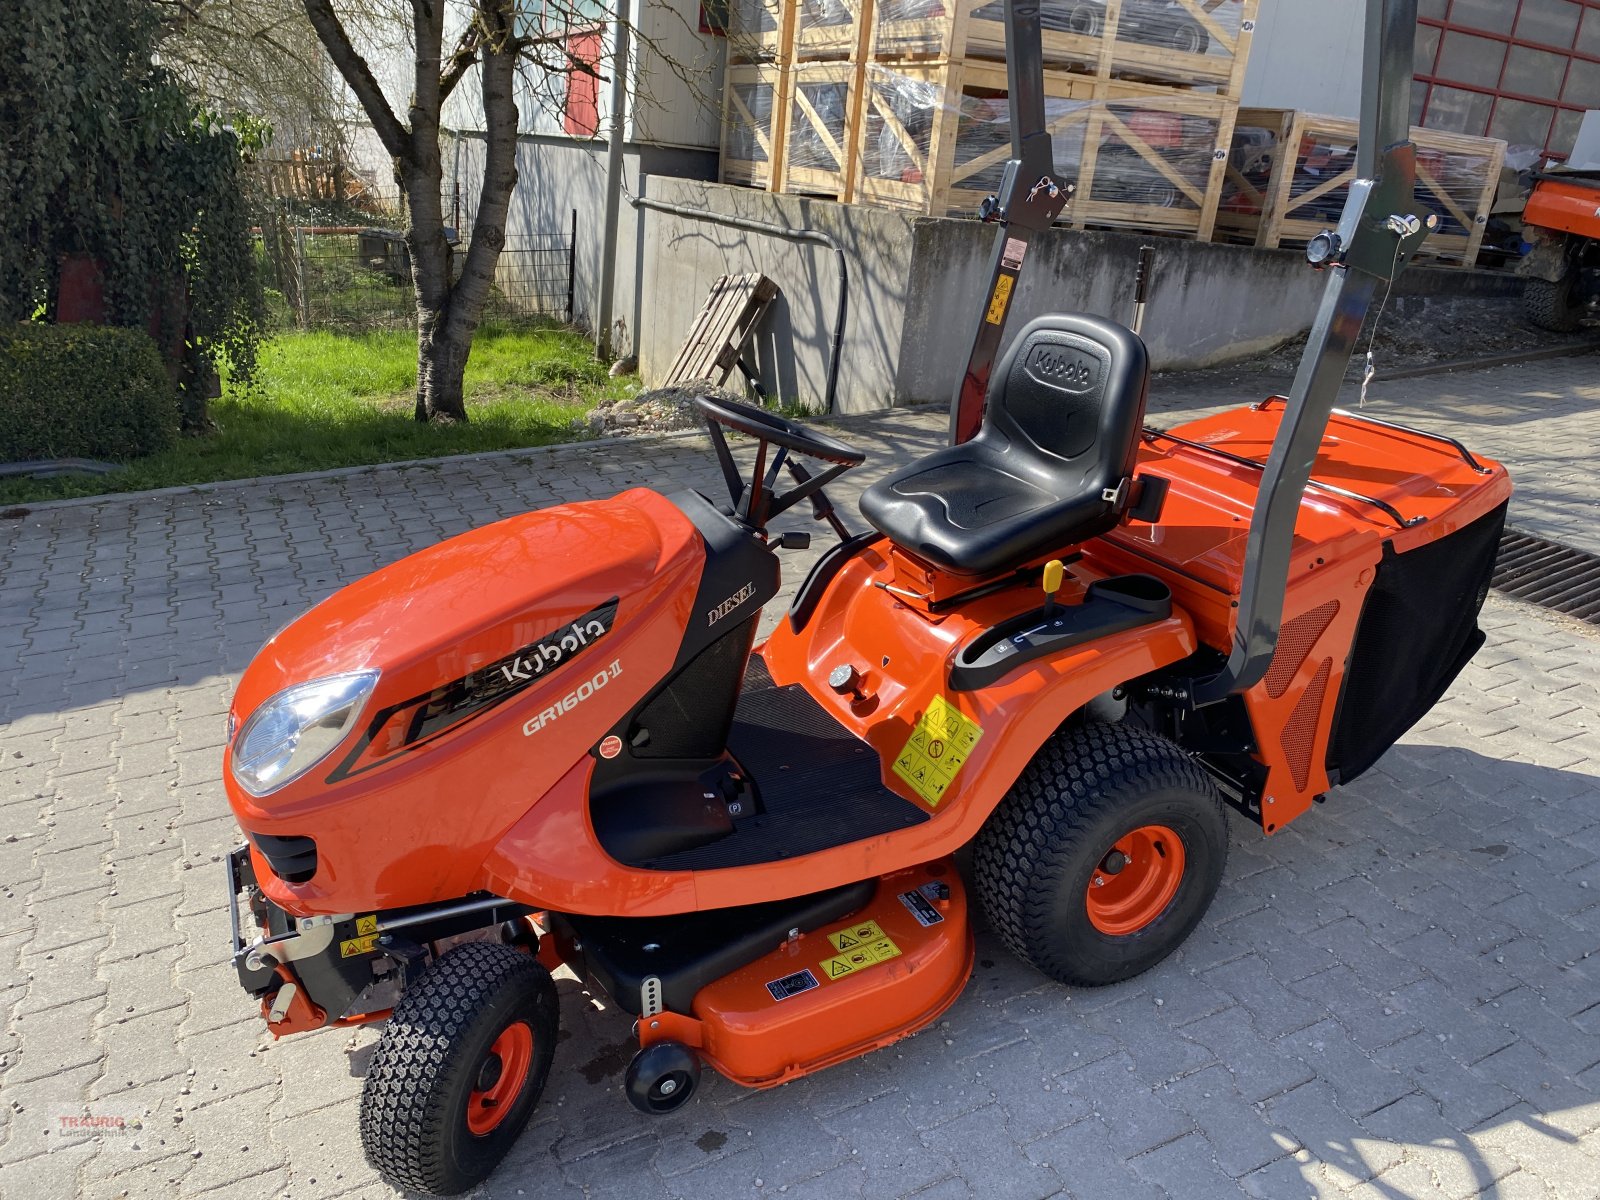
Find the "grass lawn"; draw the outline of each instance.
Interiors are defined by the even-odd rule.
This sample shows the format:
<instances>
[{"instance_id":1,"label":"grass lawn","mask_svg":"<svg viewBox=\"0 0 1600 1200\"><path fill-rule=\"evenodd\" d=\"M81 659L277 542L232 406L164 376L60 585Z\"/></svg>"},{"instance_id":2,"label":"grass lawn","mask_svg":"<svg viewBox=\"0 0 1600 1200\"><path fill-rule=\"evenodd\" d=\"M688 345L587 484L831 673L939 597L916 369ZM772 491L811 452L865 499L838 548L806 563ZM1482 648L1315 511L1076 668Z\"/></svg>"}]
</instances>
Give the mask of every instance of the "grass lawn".
<instances>
[{"instance_id":1,"label":"grass lawn","mask_svg":"<svg viewBox=\"0 0 1600 1200\"><path fill-rule=\"evenodd\" d=\"M601 399L628 395L638 384L631 379L610 380L585 338L561 328L513 331L484 328L476 335L465 378L469 421L463 426L434 427L414 422L415 334L401 331L346 335L315 332L279 334L263 344L254 387L228 387L210 409L217 432L205 438L183 438L169 451L137 460L112 475L0 479L0 505L540 445L577 438L570 423Z\"/></svg>"}]
</instances>

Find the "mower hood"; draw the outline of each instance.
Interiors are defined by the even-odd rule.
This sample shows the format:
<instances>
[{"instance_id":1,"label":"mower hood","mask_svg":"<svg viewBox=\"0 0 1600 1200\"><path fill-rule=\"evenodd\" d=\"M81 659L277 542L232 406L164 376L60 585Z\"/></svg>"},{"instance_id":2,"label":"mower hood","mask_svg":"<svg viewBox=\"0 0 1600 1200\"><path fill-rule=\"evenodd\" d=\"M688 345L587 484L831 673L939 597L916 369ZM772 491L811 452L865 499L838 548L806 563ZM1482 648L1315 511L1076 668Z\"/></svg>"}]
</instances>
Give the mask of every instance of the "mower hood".
<instances>
[{"instance_id":1,"label":"mower hood","mask_svg":"<svg viewBox=\"0 0 1600 1200\"><path fill-rule=\"evenodd\" d=\"M328 830L379 831L396 850L437 838L438 813L450 812L452 851L485 843L521 816L546 788L588 751L587 728L617 720L670 663L688 620L704 558L702 538L679 508L656 492L636 488L609 500L561 505L497 522L412 554L336 592L269 640L245 671L231 705L224 776L231 804L247 832L337 842ZM376 671L376 679L332 751L278 788L245 787L232 767L235 752L246 766L247 722L285 688ZM553 710L571 716L538 738L539 716ZM328 881L329 855L322 853L314 888ZM581 687L581 714L570 698Z\"/></svg>"}]
</instances>

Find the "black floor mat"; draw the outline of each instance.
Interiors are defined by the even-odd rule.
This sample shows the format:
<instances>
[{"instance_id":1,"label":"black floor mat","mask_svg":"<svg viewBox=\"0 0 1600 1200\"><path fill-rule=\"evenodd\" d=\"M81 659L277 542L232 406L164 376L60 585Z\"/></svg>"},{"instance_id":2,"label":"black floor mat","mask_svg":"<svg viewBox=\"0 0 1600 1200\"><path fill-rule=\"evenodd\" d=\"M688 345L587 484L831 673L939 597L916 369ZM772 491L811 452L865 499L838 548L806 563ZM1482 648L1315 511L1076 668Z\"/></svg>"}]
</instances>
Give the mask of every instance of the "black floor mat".
<instances>
[{"instance_id":1,"label":"black floor mat","mask_svg":"<svg viewBox=\"0 0 1600 1200\"><path fill-rule=\"evenodd\" d=\"M660 870L705 870L779 861L906 828L927 820L929 814L920 806L897 795L882 784L882 763L876 752L841 726L799 685L776 687L759 655L751 658L729 740L729 749L756 784L766 811L737 822L734 834L711 844L658 858L643 865Z\"/></svg>"}]
</instances>

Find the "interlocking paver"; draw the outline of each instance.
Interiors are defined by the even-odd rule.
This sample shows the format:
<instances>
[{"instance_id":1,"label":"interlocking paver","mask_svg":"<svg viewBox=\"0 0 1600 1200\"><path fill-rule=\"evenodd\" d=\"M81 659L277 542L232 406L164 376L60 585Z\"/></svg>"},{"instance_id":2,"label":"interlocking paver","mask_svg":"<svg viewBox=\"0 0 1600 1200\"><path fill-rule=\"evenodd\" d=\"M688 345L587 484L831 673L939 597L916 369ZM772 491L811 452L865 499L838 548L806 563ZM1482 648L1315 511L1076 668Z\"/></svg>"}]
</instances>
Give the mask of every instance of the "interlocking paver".
<instances>
[{"instance_id":1,"label":"interlocking paver","mask_svg":"<svg viewBox=\"0 0 1600 1200\"><path fill-rule=\"evenodd\" d=\"M1343 1196L1591 1197L1600 1177L1600 637L1534 608L1493 598L1482 618L1491 640L1439 707L1369 774L1269 841L1237 819L1223 896L1187 946L1146 978L1096 993L1045 985L979 928L976 979L941 1025L893 1048L770 1093L748 1094L714 1078L685 1112L655 1123L636 1117L619 1095L628 1022L590 1007L576 982L562 979L564 1040L544 1106L484 1196L970 1196L1189 1197L1246 1194L1275 1200ZM620 486L719 486L703 440L679 436L43 509L0 530L0 840L0 892L0 1191L31 1196L389 1196L360 1157L354 1109L374 1034L332 1031L272 1045L229 971L219 858L236 836L216 779L231 684L267 635L345 582L448 534L546 503L606 495ZM1600 553L1600 491L1588 469L1599 389L1591 360L1571 359L1373 386L1372 413L1448 432L1513 466L1515 526ZM905 411L843 422L870 462L837 485L845 509L872 479L941 441L942 414ZM1158 379L1151 417L1165 424L1272 389L1214 379L1182 393ZM49 1136L64 1110L137 1114L141 1146ZM791 585L816 554L786 561Z\"/></svg>"}]
</instances>

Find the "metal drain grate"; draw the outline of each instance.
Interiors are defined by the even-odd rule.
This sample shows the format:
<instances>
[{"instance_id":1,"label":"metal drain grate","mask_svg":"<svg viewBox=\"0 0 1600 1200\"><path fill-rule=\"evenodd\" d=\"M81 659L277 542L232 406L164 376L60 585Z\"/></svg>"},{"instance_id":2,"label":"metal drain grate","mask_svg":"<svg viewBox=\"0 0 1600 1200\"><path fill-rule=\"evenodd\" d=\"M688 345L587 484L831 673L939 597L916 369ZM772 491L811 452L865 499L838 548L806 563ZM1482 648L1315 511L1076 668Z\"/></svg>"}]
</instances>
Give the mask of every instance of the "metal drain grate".
<instances>
[{"instance_id":1,"label":"metal drain grate","mask_svg":"<svg viewBox=\"0 0 1600 1200\"><path fill-rule=\"evenodd\" d=\"M1499 591L1600 626L1600 557L1520 532L1507 529L1502 536L1492 584Z\"/></svg>"}]
</instances>

